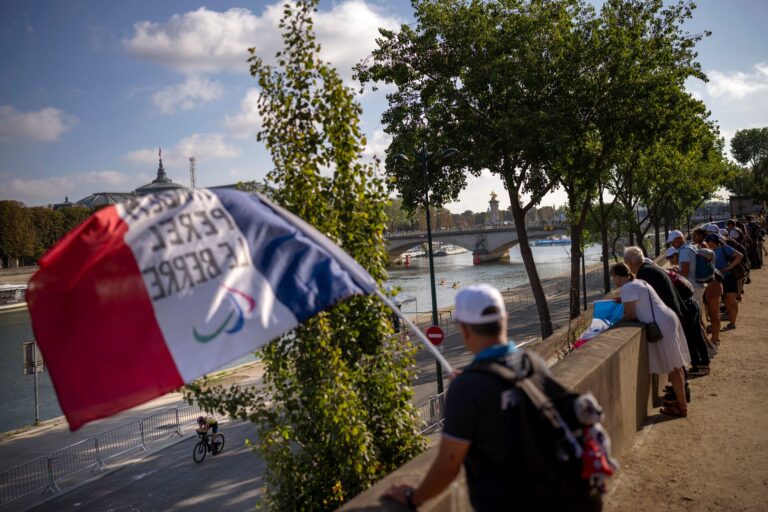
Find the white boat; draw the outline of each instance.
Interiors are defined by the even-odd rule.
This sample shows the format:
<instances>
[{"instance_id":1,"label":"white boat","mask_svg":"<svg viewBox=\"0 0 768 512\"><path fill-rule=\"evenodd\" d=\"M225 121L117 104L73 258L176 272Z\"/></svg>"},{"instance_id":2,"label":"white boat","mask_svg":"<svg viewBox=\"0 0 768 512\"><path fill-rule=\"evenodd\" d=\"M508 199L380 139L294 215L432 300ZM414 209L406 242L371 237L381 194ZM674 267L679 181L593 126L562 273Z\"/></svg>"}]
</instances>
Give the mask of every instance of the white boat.
<instances>
[{"instance_id":1,"label":"white boat","mask_svg":"<svg viewBox=\"0 0 768 512\"><path fill-rule=\"evenodd\" d=\"M557 246L566 246L571 244L571 239L568 237L548 237L550 238L534 240L531 243L531 245L536 247Z\"/></svg>"}]
</instances>

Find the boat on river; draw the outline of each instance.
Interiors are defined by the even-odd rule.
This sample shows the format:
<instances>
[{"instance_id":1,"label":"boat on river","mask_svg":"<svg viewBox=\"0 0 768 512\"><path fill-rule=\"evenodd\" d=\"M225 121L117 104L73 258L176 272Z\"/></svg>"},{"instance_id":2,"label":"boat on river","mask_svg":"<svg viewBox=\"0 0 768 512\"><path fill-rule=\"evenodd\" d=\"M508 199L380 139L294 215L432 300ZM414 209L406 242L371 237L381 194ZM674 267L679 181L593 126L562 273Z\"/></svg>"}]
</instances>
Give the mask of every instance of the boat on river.
<instances>
[{"instance_id":1,"label":"boat on river","mask_svg":"<svg viewBox=\"0 0 768 512\"><path fill-rule=\"evenodd\" d=\"M571 243L571 239L568 237L564 237L549 237L545 239L533 240L530 245L536 247L559 246L569 246Z\"/></svg>"}]
</instances>

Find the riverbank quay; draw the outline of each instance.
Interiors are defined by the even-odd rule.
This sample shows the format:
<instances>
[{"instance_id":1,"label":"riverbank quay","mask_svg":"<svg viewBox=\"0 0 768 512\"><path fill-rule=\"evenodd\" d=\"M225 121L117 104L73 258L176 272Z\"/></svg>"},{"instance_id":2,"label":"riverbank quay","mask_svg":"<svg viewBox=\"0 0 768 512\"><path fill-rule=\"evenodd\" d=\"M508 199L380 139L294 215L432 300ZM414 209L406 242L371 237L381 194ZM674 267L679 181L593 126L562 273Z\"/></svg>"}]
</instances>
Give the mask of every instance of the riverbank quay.
<instances>
[{"instance_id":1,"label":"riverbank quay","mask_svg":"<svg viewBox=\"0 0 768 512\"><path fill-rule=\"evenodd\" d=\"M0 284L27 284L38 267L33 267L5 268L0 269Z\"/></svg>"}]
</instances>

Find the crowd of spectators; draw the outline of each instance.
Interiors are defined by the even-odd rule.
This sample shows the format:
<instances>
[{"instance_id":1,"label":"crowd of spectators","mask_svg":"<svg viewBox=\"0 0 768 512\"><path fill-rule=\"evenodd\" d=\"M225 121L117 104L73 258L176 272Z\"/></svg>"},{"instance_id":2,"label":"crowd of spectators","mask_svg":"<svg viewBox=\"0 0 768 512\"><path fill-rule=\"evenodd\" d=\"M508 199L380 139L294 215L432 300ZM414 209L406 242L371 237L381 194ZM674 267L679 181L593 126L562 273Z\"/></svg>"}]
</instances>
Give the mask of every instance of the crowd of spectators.
<instances>
[{"instance_id":1,"label":"crowd of spectators","mask_svg":"<svg viewBox=\"0 0 768 512\"><path fill-rule=\"evenodd\" d=\"M738 306L745 293L745 286L750 283L750 271L762 267L764 256L768 254L763 244L766 218L747 216L744 222L734 219L728 220L725 229L711 223L694 229L688 238L680 231L672 231L667 239L666 262L657 263L645 257L640 247L627 247L624 252L624 262L612 266L611 273L613 283L620 291L617 301L624 303L624 318L648 324L656 324L662 338L649 344L649 362L651 374L668 374L670 385L667 389L661 413L672 416L687 417L690 394L687 379L709 375L711 361L716 355L721 342L721 334L737 328Z\"/></svg>"}]
</instances>

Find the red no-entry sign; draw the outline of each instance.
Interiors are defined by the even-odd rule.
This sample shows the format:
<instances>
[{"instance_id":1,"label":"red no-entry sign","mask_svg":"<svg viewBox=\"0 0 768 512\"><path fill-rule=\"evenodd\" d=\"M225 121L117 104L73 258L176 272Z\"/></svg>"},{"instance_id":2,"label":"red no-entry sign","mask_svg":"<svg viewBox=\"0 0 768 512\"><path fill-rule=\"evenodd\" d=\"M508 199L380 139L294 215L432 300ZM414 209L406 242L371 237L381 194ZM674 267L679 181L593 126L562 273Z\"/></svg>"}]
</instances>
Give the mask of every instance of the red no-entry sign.
<instances>
[{"instance_id":1,"label":"red no-entry sign","mask_svg":"<svg viewBox=\"0 0 768 512\"><path fill-rule=\"evenodd\" d=\"M426 329L426 335L430 342L434 345L439 346L443 343L444 337L444 333L441 327L433 325Z\"/></svg>"}]
</instances>

